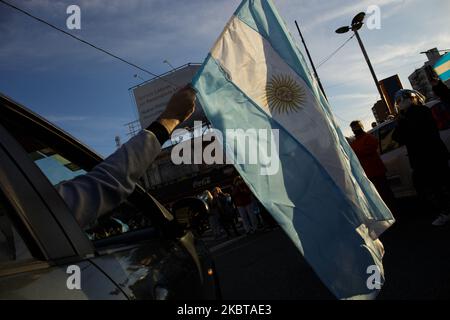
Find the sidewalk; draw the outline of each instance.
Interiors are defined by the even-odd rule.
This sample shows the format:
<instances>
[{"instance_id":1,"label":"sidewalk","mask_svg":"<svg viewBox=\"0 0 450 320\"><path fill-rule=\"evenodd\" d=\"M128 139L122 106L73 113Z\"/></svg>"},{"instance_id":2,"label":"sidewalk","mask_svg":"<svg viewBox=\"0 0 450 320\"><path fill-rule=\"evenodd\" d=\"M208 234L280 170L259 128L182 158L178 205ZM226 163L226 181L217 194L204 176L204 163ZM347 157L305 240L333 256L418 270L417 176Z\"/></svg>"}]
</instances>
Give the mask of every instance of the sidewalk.
<instances>
[{"instance_id":1,"label":"sidewalk","mask_svg":"<svg viewBox=\"0 0 450 320\"><path fill-rule=\"evenodd\" d=\"M209 229L205 232L201 238L201 240L205 242L206 245L209 249L211 253L217 252L217 251L225 248L245 238L265 233L272 230L266 228L260 229L254 234L250 236L246 234L244 229L241 225L236 228L241 235L236 236L232 231L231 234L233 235L228 238L224 232L217 240L213 235L211 229Z\"/></svg>"},{"instance_id":2,"label":"sidewalk","mask_svg":"<svg viewBox=\"0 0 450 320\"><path fill-rule=\"evenodd\" d=\"M205 232L201 238L205 243L211 252L213 252L221 248L223 248L237 241L246 237L245 230L241 227L237 227L238 231L241 235L236 236L233 232L231 237L227 237L226 234L222 233L220 237L216 239L212 233L212 229L209 229Z\"/></svg>"}]
</instances>

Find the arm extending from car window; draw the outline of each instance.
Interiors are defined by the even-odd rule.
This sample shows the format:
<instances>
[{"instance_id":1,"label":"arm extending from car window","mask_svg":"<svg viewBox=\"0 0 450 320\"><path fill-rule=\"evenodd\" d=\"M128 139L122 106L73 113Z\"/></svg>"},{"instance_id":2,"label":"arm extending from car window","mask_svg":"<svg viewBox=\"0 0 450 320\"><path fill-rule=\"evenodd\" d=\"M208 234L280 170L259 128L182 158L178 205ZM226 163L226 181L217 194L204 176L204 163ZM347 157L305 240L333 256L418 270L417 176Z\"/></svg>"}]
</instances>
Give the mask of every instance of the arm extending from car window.
<instances>
[{"instance_id":1,"label":"arm extending from car window","mask_svg":"<svg viewBox=\"0 0 450 320\"><path fill-rule=\"evenodd\" d=\"M69 181L64 181L56 186L59 193L65 201L79 223L82 227L86 227L92 222L100 216L112 210L121 204L134 190L137 182L144 174L161 150L161 145L153 132L144 130L136 136L132 138L114 153L86 174L75 178Z\"/></svg>"},{"instance_id":2,"label":"arm extending from car window","mask_svg":"<svg viewBox=\"0 0 450 320\"><path fill-rule=\"evenodd\" d=\"M114 153L95 167L89 173L61 183L56 186L59 193L65 201L80 225L84 228L103 214L108 213L125 201L134 190L138 181L144 174L159 153L163 144L168 138L177 125L188 119L195 110L195 91L187 85L173 95L166 108L157 121L151 124L146 130L142 130L138 135L132 138Z\"/></svg>"}]
</instances>

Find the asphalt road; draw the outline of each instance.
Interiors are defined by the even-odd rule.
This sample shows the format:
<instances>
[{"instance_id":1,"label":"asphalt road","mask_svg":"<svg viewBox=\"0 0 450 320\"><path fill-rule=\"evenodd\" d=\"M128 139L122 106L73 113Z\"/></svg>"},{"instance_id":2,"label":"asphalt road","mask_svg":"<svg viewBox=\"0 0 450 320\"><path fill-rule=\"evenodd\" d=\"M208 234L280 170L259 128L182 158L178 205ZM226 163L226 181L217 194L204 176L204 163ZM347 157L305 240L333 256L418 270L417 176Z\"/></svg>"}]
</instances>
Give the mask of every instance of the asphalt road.
<instances>
[{"instance_id":1,"label":"asphalt road","mask_svg":"<svg viewBox=\"0 0 450 320\"><path fill-rule=\"evenodd\" d=\"M234 239L230 242L213 241L209 244L215 260L224 299L248 300L257 299L293 300L300 299L335 299L323 285L282 230L278 228L272 231ZM450 226L440 227L431 226L432 217L413 200L409 200L401 204L401 210L396 216L397 222L381 238L386 250L384 262L386 282L377 299L450 299Z\"/></svg>"}]
</instances>

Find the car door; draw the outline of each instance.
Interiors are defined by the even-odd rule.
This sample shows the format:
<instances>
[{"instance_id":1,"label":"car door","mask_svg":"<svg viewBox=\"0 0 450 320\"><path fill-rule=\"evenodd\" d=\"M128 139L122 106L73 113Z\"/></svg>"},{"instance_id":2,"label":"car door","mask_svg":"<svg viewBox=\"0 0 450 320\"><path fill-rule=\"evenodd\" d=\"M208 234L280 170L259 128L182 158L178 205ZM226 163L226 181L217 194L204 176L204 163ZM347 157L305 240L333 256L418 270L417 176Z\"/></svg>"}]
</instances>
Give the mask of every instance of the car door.
<instances>
[{"instance_id":1,"label":"car door","mask_svg":"<svg viewBox=\"0 0 450 320\"><path fill-rule=\"evenodd\" d=\"M73 218L64 220L61 215L56 216L53 210L62 203L55 202L50 208L43 197L52 198L52 190L39 183L39 170L33 170L33 163L28 159L22 149L0 124L0 299L125 299L126 297L118 288L99 268L89 261L89 257L95 253L89 242L79 242L75 246L68 237L81 238L81 233L77 234Z\"/></svg>"},{"instance_id":2,"label":"car door","mask_svg":"<svg viewBox=\"0 0 450 320\"><path fill-rule=\"evenodd\" d=\"M412 170L410 165L407 151L405 146L399 144L391 138L396 125L396 121L392 121L379 128L378 132L379 136L378 136L380 143L380 154L387 171L386 175L394 195L398 198L417 195L413 185L412 176Z\"/></svg>"},{"instance_id":3,"label":"car door","mask_svg":"<svg viewBox=\"0 0 450 320\"><path fill-rule=\"evenodd\" d=\"M176 240L175 238L161 235L171 233L170 226L175 225L168 220L169 213L155 200L139 188L122 205L105 215L106 219L100 219L84 233L77 224L53 186L64 180L69 180L92 169L101 159L77 141L41 118L20 106L14 105L6 109L0 110L0 121L18 141L23 149L20 161L26 165L27 177L34 183L46 205L51 208L71 244L79 249L79 255L89 253L88 262L95 266L117 285L114 290L108 290L118 295L123 292L129 298L145 299L186 298L202 298L205 290L211 292L210 287L214 285L214 279L207 277L207 271L212 264L206 254L200 254L194 245L195 239L188 233ZM92 242L88 239L87 235L91 236ZM24 126L27 130L21 131Z\"/></svg>"}]
</instances>

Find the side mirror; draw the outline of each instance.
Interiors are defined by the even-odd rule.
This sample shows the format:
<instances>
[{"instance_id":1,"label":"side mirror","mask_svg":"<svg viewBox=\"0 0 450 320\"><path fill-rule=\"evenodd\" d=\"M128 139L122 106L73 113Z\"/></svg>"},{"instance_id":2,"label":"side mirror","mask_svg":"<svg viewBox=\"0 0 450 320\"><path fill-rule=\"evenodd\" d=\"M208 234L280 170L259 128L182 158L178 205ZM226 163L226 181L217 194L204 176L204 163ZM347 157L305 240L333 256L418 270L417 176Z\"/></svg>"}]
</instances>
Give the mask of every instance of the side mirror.
<instances>
[{"instance_id":1,"label":"side mirror","mask_svg":"<svg viewBox=\"0 0 450 320\"><path fill-rule=\"evenodd\" d=\"M208 206L206 202L200 199L196 198L184 198L175 202L172 206L172 213L177 222L186 230L194 231L193 232L198 235L202 235L207 227L208 220L209 210Z\"/></svg>"}]
</instances>

